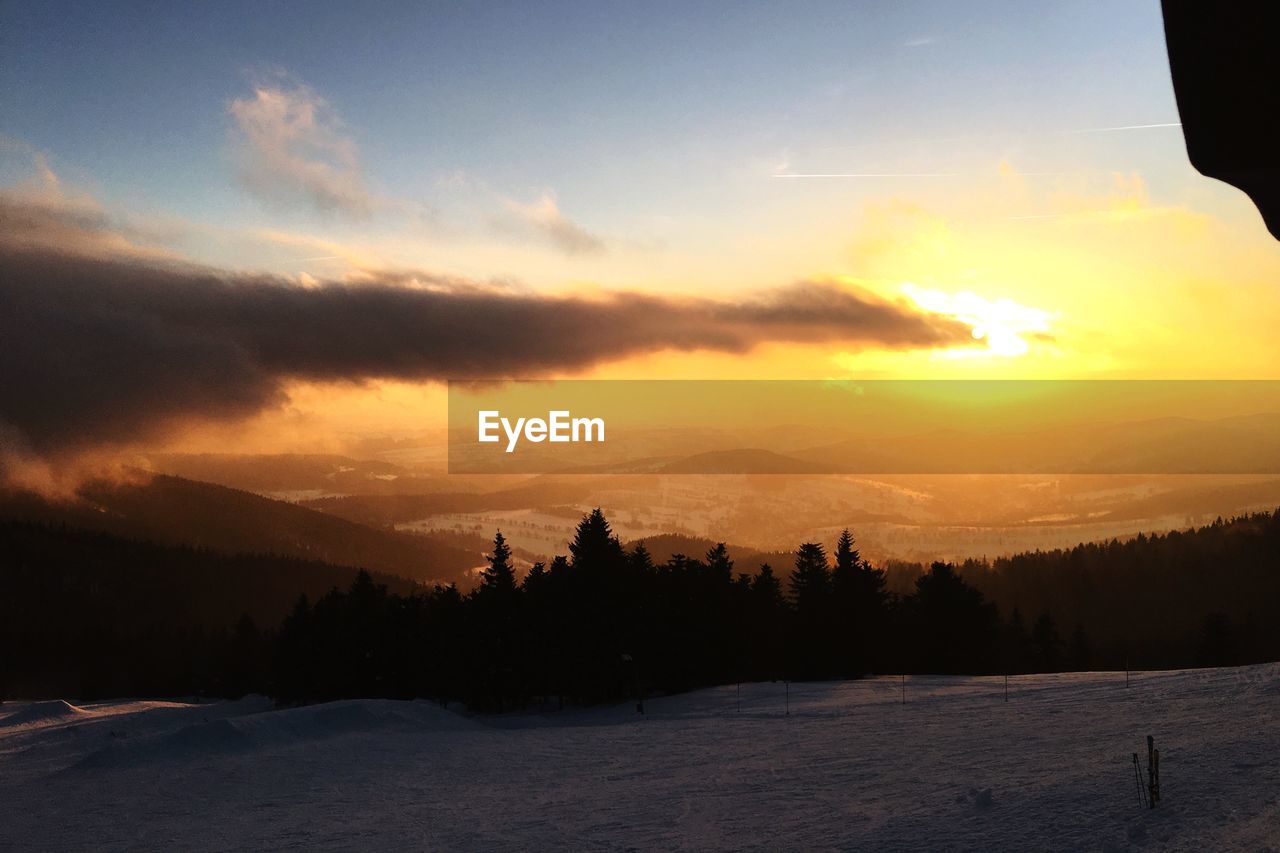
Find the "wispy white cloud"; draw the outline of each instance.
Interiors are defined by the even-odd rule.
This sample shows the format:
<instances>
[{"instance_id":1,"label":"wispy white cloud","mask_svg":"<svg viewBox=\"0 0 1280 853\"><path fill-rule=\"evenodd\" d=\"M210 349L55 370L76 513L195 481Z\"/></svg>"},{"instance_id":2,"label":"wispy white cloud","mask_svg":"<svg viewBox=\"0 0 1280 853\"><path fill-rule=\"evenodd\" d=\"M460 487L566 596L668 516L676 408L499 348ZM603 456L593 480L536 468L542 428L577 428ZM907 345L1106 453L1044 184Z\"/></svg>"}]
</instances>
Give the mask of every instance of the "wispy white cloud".
<instances>
[{"instance_id":1,"label":"wispy white cloud","mask_svg":"<svg viewBox=\"0 0 1280 853\"><path fill-rule=\"evenodd\" d=\"M251 96L231 101L227 109L235 123L241 182L251 193L272 204L305 203L323 212L363 216L373 212L380 202L366 185L355 141L344 132L342 122L330 105L312 89L302 84L289 85L261 83L255 86Z\"/></svg>"},{"instance_id":2,"label":"wispy white cloud","mask_svg":"<svg viewBox=\"0 0 1280 853\"><path fill-rule=\"evenodd\" d=\"M132 217L109 211L92 196L64 182L51 165L45 153L33 148L24 148L23 153L30 158L30 173L27 178L12 185L0 187L0 246L29 250L54 248L69 254L87 254L116 257L174 257L168 245L183 229L173 221L140 221Z\"/></svg>"},{"instance_id":3,"label":"wispy white cloud","mask_svg":"<svg viewBox=\"0 0 1280 853\"><path fill-rule=\"evenodd\" d=\"M607 248L603 239L567 217L561 212L554 194L545 190L536 200L526 203L511 199L504 199L504 204L509 217L494 221L500 230L522 230L532 234L567 254L573 255L601 253Z\"/></svg>"},{"instance_id":4,"label":"wispy white cloud","mask_svg":"<svg viewBox=\"0 0 1280 853\"><path fill-rule=\"evenodd\" d=\"M302 204L324 213L360 217L383 213L437 229L442 227L435 211L419 202L376 193L368 186L357 143L327 100L309 86L280 75L278 79L254 85L251 95L231 101L226 107L234 125L235 148L242 185L259 199L277 206ZM547 188L529 202L489 189L483 179L459 168L437 175L436 191L453 197L455 214L468 206L467 196L485 199L488 210L482 213L491 230L517 239L541 242L569 255L597 254L608 248L605 240L561 211L554 192Z\"/></svg>"}]
</instances>

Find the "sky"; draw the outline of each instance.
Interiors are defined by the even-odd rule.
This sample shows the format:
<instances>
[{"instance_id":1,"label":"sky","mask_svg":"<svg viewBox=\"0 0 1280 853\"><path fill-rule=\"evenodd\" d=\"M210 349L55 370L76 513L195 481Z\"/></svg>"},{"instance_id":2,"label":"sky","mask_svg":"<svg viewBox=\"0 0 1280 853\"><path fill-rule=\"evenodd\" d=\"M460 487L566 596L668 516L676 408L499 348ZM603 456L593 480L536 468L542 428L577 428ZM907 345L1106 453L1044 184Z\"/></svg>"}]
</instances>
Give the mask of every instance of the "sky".
<instances>
[{"instance_id":1,"label":"sky","mask_svg":"<svg viewBox=\"0 0 1280 853\"><path fill-rule=\"evenodd\" d=\"M209 295L204 318L179 310L145 319L183 342L173 363L195 365L225 343L234 351L206 371L235 387L217 406L155 410L177 442L309 450L364 430L401 431L443 421L441 379L463 364L470 373L522 373L492 355L524 327L555 353L525 359L531 375L702 378L1275 378L1279 359L1280 251L1243 193L1194 173L1185 157L1156 0L1091 2L505 3L6 3L0 5L0 185L13 247L176 268L177 292L193 289L192 268L307 291L290 329L211 328L208 316L255 317L247 299ZM607 302L625 347L600 342L570 354L566 333L513 310L481 353L418 346L378 357L325 317L331 286L423 292L427 317L446 317L465 290L570 316ZM114 293L134 312L151 297L119 290L130 277L76 272L40 335L81 328L63 317ZM95 413L89 397L65 424L0 411L15 445L41 447L33 428L59 430ZM286 358L277 351L308 321L336 336L324 359ZM139 384L171 389L164 402L122 386L143 408L195 396L137 370ZM836 317L858 316L847 336L821 320L833 303ZM679 341L640 318L657 316L684 331ZM244 375L224 368L231 358L252 364ZM363 336L390 335L370 319Z\"/></svg>"}]
</instances>

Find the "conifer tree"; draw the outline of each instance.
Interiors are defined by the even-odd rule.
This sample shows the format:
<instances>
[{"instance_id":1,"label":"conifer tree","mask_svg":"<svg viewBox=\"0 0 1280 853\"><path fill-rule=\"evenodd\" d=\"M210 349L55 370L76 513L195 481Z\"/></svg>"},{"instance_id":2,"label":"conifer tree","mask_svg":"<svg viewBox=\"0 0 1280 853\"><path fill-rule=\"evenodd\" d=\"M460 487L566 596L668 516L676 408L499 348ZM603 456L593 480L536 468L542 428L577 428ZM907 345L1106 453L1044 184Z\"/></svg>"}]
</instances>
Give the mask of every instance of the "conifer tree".
<instances>
[{"instance_id":1,"label":"conifer tree","mask_svg":"<svg viewBox=\"0 0 1280 853\"><path fill-rule=\"evenodd\" d=\"M810 678L822 678L830 675L838 658L834 619L835 614L831 593L831 579L826 552L819 543L803 543L796 552L795 567L791 574L791 594L795 606L792 624L793 634L789 643L789 668L793 677Z\"/></svg>"},{"instance_id":2,"label":"conifer tree","mask_svg":"<svg viewBox=\"0 0 1280 853\"><path fill-rule=\"evenodd\" d=\"M845 528L838 539L835 552L835 565L832 572L832 600L834 611L833 640L836 644L835 657L845 675L857 675L866 672L871 666L869 650L880 624L885 601L883 573L863 562L849 529Z\"/></svg>"},{"instance_id":3,"label":"conifer tree","mask_svg":"<svg viewBox=\"0 0 1280 853\"><path fill-rule=\"evenodd\" d=\"M511 551L502 533L499 531L495 533L493 552L485 557L490 565L483 572L480 589L481 593L492 593L502 595L508 595L514 592L516 588L514 569L511 560Z\"/></svg>"},{"instance_id":4,"label":"conifer tree","mask_svg":"<svg viewBox=\"0 0 1280 853\"><path fill-rule=\"evenodd\" d=\"M827 565L827 552L820 544L813 542L804 542L796 552L796 562L795 569L791 571L791 597L800 612L815 612L826 603L827 595L831 587L831 570Z\"/></svg>"},{"instance_id":5,"label":"conifer tree","mask_svg":"<svg viewBox=\"0 0 1280 853\"><path fill-rule=\"evenodd\" d=\"M544 562L538 560L530 568L522 582L521 587L526 592L533 590L539 589L541 584L545 582L549 576Z\"/></svg>"},{"instance_id":6,"label":"conifer tree","mask_svg":"<svg viewBox=\"0 0 1280 853\"><path fill-rule=\"evenodd\" d=\"M655 568L651 555L643 541L640 541L636 543L628 557L629 563L634 572L642 576L646 576L652 574Z\"/></svg>"},{"instance_id":7,"label":"conifer tree","mask_svg":"<svg viewBox=\"0 0 1280 853\"><path fill-rule=\"evenodd\" d=\"M569 545L571 556L570 565L576 569L600 570L616 564L623 553L620 542L613 534L610 526L601 509L597 507L584 517L577 526L573 540Z\"/></svg>"},{"instance_id":8,"label":"conifer tree","mask_svg":"<svg viewBox=\"0 0 1280 853\"><path fill-rule=\"evenodd\" d=\"M838 539L835 554L835 565L832 573L833 585L838 594L842 589L851 592L856 583L856 575L861 567L861 559L859 551L854 546L854 540L849 529L845 528Z\"/></svg>"},{"instance_id":9,"label":"conifer tree","mask_svg":"<svg viewBox=\"0 0 1280 853\"><path fill-rule=\"evenodd\" d=\"M774 573L769 563L763 563L760 568L751 585L752 594L760 611L769 614L775 614L783 610L787 603L782 593L780 581Z\"/></svg>"},{"instance_id":10,"label":"conifer tree","mask_svg":"<svg viewBox=\"0 0 1280 853\"><path fill-rule=\"evenodd\" d=\"M831 578L826 553L822 546L816 543L803 543L796 552L795 567L791 574L791 595L798 611L803 615L813 615L823 609L826 603L830 589Z\"/></svg>"},{"instance_id":11,"label":"conifer tree","mask_svg":"<svg viewBox=\"0 0 1280 853\"><path fill-rule=\"evenodd\" d=\"M933 562L928 573L917 579L915 595L910 598L912 620L910 640L914 647L915 665L925 672L945 673L978 672L991 665L990 652L999 635L1000 622L995 606L986 601L980 591L966 583L951 563Z\"/></svg>"},{"instance_id":12,"label":"conifer tree","mask_svg":"<svg viewBox=\"0 0 1280 853\"><path fill-rule=\"evenodd\" d=\"M729 556L724 542L719 542L712 548L708 550L705 556L705 562L710 578L714 584L727 586L731 581L734 563Z\"/></svg>"}]
</instances>

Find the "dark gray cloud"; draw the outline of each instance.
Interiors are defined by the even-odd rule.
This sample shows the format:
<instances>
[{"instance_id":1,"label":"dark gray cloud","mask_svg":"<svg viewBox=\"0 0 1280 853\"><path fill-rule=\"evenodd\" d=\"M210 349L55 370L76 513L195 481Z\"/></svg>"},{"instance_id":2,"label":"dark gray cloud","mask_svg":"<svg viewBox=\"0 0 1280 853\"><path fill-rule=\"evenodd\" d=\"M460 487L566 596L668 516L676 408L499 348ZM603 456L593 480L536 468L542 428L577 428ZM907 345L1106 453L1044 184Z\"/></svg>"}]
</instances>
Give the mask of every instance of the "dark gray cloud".
<instances>
[{"instance_id":1,"label":"dark gray cloud","mask_svg":"<svg viewBox=\"0 0 1280 853\"><path fill-rule=\"evenodd\" d=\"M45 241L0 241L0 390L0 422L40 454L144 438L183 417L244 418L281 401L288 380L444 379L531 377L581 369L634 354L673 349L744 352L763 342L830 342L852 347L937 347L972 342L968 326L823 284L801 284L735 303L621 292L598 299L519 292L418 275L418 287L405 287L403 277L357 284L331 282L308 288L271 276L244 276L143 258L103 257L51 248Z\"/></svg>"}]
</instances>

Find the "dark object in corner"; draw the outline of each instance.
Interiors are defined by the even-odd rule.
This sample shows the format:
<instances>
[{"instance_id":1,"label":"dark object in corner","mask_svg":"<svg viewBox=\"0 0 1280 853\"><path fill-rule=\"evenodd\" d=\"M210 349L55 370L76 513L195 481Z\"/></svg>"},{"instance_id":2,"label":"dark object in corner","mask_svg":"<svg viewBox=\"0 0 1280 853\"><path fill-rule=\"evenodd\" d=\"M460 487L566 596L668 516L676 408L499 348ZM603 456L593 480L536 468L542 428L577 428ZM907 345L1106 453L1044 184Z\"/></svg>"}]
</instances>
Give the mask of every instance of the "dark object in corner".
<instances>
[{"instance_id":1,"label":"dark object in corner","mask_svg":"<svg viewBox=\"0 0 1280 853\"><path fill-rule=\"evenodd\" d=\"M1166 40L1175 92L1190 162L1201 173L1236 186L1250 196L1273 236L1280 240L1280 3L1273 0L1232 0L1218 3L1201 0L1162 0Z\"/></svg>"}]
</instances>

